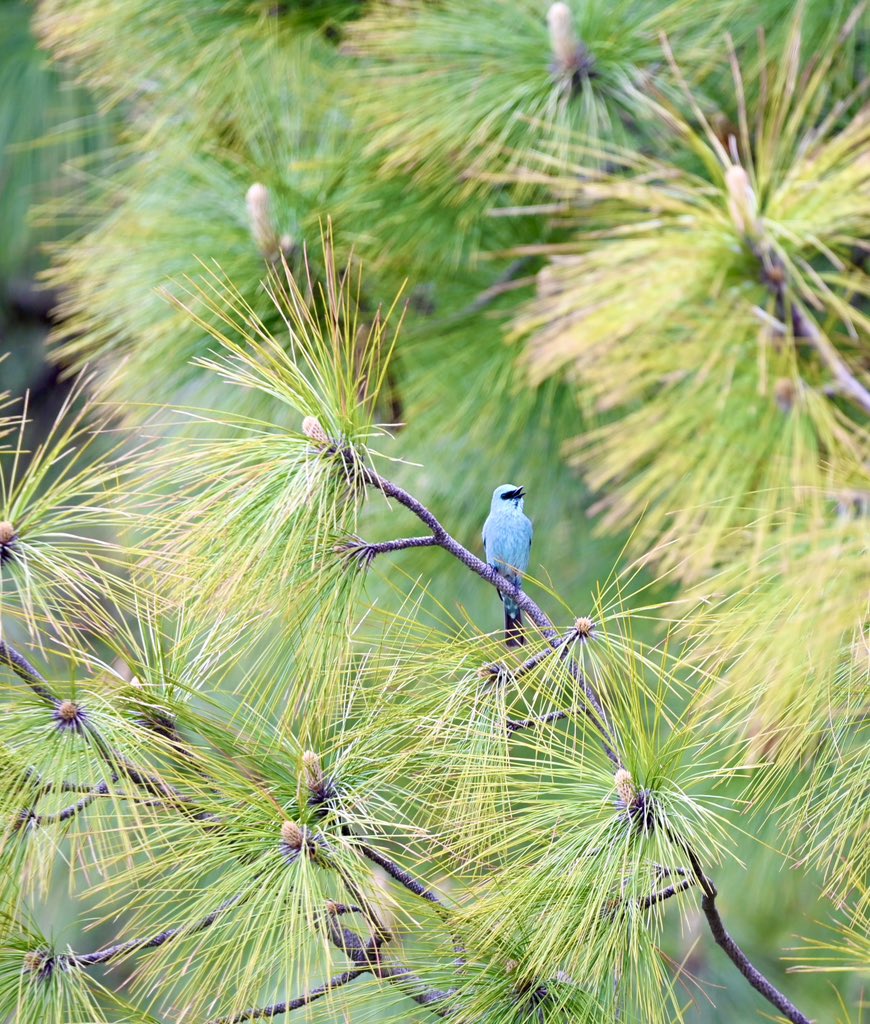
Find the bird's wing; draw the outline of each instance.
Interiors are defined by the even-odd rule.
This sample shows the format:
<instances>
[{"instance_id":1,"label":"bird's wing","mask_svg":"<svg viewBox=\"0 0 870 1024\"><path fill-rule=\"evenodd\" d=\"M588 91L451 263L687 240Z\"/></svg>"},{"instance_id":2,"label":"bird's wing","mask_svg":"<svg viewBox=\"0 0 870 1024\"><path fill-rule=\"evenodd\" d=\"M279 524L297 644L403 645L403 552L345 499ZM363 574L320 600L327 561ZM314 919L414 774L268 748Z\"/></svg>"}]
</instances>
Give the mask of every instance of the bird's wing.
<instances>
[{"instance_id":1,"label":"bird's wing","mask_svg":"<svg viewBox=\"0 0 870 1024\"><path fill-rule=\"evenodd\" d=\"M489 524L489 517L487 517L483 526L482 533L482 538L484 549L486 556L488 559L487 546L487 528Z\"/></svg>"}]
</instances>

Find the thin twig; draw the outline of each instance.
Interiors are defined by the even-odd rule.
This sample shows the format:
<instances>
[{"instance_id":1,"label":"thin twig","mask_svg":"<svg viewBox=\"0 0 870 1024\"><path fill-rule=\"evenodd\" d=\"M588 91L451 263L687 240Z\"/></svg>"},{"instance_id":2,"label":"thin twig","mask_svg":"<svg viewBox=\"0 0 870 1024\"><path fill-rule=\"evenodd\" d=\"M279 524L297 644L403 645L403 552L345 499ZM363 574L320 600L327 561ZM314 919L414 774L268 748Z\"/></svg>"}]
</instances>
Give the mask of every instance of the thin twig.
<instances>
[{"instance_id":1,"label":"thin twig","mask_svg":"<svg viewBox=\"0 0 870 1024\"><path fill-rule=\"evenodd\" d=\"M810 341L822 360L840 384L842 391L858 404L866 413L870 413L870 392L858 380L850 370L836 348L805 314L798 305L792 304L792 318L795 334Z\"/></svg>"},{"instance_id":2,"label":"thin twig","mask_svg":"<svg viewBox=\"0 0 870 1024\"><path fill-rule=\"evenodd\" d=\"M64 968L87 967L112 961L130 952L159 947L182 934L195 934L208 928L218 920L227 910L243 901L248 894L238 894L225 901L216 909L190 926L184 925L170 928L150 937L125 941L87 954L58 954L55 958L55 962Z\"/></svg>"},{"instance_id":3,"label":"thin twig","mask_svg":"<svg viewBox=\"0 0 870 1024\"><path fill-rule=\"evenodd\" d=\"M501 676L513 680L522 678L556 653L560 653L560 661L565 658L570 642L576 639L578 635L576 628L572 627L557 643L544 648L532 655L516 668L512 668L499 662L494 662L483 667L481 671L494 676Z\"/></svg>"},{"instance_id":4,"label":"thin twig","mask_svg":"<svg viewBox=\"0 0 870 1024\"><path fill-rule=\"evenodd\" d=\"M866 412L870 414L870 393L851 371L837 349L813 321L794 297L788 293L788 281L785 267L778 257L763 253L755 246L756 255L767 270L765 277L770 292L775 296L780 317L790 315L792 330L795 338L807 341L814 347L820 358L836 379L842 391ZM755 312L766 320L770 319L766 312L756 308ZM785 329L785 325L776 324L778 328Z\"/></svg>"},{"instance_id":5,"label":"thin twig","mask_svg":"<svg viewBox=\"0 0 870 1024\"><path fill-rule=\"evenodd\" d=\"M436 538L432 535L422 536L423 537L402 538L390 541L374 543L368 543L360 538L355 537L338 546L337 550L364 567L369 565L377 555L390 552L415 548L437 546Z\"/></svg>"},{"instance_id":6,"label":"thin twig","mask_svg":"<svg viewBox=\"0 0 870 1024\"><path fill-rule=\"evenodd\" d=\"M668 899L690 888L694 883L694 878L686 878L676 885L671 885L662 890L657 891L641 899L638 903L642 909L648 909L655 905Z\"/></svg>"},{"instance_id":7,"label":"thin twig","mask_svg":"<svg viewBox=\"0 0 870 1024\"><path fill-rule=\"evenodd\" d=\"M31 820L32 824L38 826L43 826L54 823L60 823L70 820L96 800L99 796L108 795L110 791L108 783L104 781L96 786L78 801L56 813L35 815Z\"/></svg>"},{"instance_id":8,"label":"thin twig","mask_svg":"<svg viewBox=\"0 0 870 1024\"><path fill-rule=\"evenodd\" d=\"M508 719L506 723L507 730L511 734L529 728L534 728L540 725L547 724L567 718L573 713L568 710L557 710L546 714L521 720Z\"/></svg>"}]
</instances>

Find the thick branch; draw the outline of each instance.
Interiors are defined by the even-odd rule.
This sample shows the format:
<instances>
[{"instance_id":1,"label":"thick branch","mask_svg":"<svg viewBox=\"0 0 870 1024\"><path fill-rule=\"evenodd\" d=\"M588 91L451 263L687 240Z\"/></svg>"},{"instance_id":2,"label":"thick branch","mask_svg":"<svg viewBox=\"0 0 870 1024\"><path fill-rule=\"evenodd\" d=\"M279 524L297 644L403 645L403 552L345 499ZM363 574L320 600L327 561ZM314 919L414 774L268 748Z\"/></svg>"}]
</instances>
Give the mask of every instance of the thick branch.
<instances>
[{"instance_id":1,"label":"thick branch","mask_svg":"<svg viewBox=\"0 0 870 1024\"><path fill-rule=\"evenodd\" d=\"M43 700L55 707L61 704L61 700L52 692L46 679L17 651L4 641L0 640L0 665L6 665L31 688L33 692Z\"/></svg>"},{"instance_id":2,"label":"thick branch","mask_svg":"<svg viewBox=\"0 0 870 1024\"><path fill-rule=\"evenodd\" d=\"M364 856L380 867L390 876L416 895L443 908L448 909L435 892L425 886L392 860L369 845L364 843L354 843Z\"/></svg>"},{"instance_id":3,"label":"thick branch","mask_svg":"<svg viewBox=\"0 0 870 1024\"><path fill-rule=\"evenodd\" d=\"M715 896L705 894L702 899L702 907L714 939L750 984L754 988L769 1002L777 1008L793 1024L811 1024L810 1020L802 1013L773 985L757 970L726 930L715 904Z\"/></svg>"},{"instance_id":4,"label":"thick branch","mask_svg":"<svg viewBox=\"0 0 870 1024\"><path fill-rule=\"evenodd\" d=\"M438 1016L447 1017L452 1015L452 1009L444 1004L454 992L429 987L408 968L401 964L385 962L381 956L378 943L374 940L366 943L352 930L341 927L334 921L330 919L330 939L340 949L359 967L369 970L379 979L388 981L399 986L403 992L420 1005L425 1006Z\"/></svg>"},{"instance_id":5,"label":"thick branch","mask_svg":"<svg viewBox=\"0 0 870 1024\"><path fill-rule=\"evenodd\" d=\"M334 990L369 972L369 967L363 967L344 972L332 978L327 982L288 1002L279 1003L266 1007L250 1009L235 1015L214 1020L209 1024L240 1024L245 1021L271 1018L306 1006Z\"/></svg>"}]
</instances>

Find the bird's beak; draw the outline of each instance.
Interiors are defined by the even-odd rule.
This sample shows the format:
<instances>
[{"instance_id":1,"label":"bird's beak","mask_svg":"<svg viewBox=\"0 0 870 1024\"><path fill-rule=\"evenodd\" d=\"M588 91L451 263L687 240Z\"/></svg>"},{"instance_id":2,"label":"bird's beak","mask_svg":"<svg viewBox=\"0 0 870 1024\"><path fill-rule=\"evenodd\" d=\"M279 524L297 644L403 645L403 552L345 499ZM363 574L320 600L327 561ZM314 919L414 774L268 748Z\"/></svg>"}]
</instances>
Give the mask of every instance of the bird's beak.
<instances>
[{"instance_id":1,"label":"bird's beak","mask_svg":"<svg viewBox=\"0 0 870 1024\"><path fill-rule=\"evenodd\" d=\"M524 486L520 486L512 491L507 493L505 497L511 500L519 499L524 498L525 494Z\"/></svg>"}]
</instances>

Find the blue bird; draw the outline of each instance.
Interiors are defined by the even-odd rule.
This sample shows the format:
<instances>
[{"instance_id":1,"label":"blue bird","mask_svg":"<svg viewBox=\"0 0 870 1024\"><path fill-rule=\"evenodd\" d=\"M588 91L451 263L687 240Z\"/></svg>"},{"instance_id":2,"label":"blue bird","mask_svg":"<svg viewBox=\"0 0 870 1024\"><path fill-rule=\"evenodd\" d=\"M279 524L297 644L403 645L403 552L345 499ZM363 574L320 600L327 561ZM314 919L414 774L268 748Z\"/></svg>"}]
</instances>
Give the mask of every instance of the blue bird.
<instances>
[{"instance_id":1,"label":"blue bird","mask_svg":"<svg viewBox=\"0 0 870 1024\"><path fill-rule=\"evenodd\" d=\"M521 585L522 574L528 567L533 530L532 524L523 511L524 487L508 484L498 486L493 493L490 512L483 527L483 540L487 563L517 586ZM524 643L521 610L514 599L500 593L504 607L505 627L505 642L508 647L515 647Z\"/></svg>"}]
</instances>

